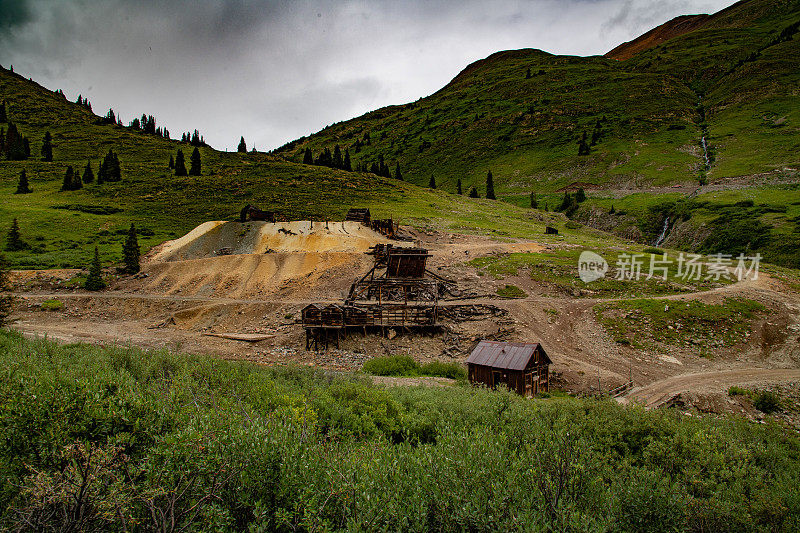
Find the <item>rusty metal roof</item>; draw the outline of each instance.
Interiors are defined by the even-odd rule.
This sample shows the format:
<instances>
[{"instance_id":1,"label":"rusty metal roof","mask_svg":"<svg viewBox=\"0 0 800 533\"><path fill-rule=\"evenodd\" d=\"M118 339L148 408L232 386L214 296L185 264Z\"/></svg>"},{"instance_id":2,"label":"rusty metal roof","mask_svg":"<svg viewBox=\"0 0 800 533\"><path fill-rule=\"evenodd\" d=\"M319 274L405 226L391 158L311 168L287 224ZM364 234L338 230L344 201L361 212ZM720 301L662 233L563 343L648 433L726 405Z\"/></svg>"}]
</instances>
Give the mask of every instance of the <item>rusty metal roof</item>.
<instances>
[{"instance_id":1,"label":"rusty metal roof","mask_svg":"<svg viewBox=\"0 0 800 533\"><path fill-rule=\"evenodd\" d=\"M512 370L522 370L526 368L530 360L537 348L539 348L545 362L550 363L551 361L539 343L516 343L482 340L476 347L469 356L467 363Z\"/></svg>"}]
</instances>

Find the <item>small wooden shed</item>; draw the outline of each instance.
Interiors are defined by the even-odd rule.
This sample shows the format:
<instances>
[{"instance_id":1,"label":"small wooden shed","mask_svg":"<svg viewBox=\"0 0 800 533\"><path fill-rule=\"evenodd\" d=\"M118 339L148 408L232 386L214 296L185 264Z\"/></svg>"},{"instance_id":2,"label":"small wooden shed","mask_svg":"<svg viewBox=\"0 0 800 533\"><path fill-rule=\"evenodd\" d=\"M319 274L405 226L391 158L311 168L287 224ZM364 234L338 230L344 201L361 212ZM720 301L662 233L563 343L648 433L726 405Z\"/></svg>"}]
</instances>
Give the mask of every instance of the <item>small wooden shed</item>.
<instances>
[{"instance_id":1,"label":"small wooden shed","mask_svg":"<svg viewBox=\"0 0 800 533\"><path fill-rule=\"evenodd\" d=\"M502 385L524 396L532 396L540 392L549 391L549 367L551 361L542 346L538 343L519 343L492 341L480 341L467 360L469 381L473 384L483 384L492 388Z\"/></svg>"},{"instance_id":2,"label":"small wooden shed","mask_svg":"<svg viewBox=\"0 0 800 533\"><path fill-rule=\"evenodd\" d=\"M345 221L352 221L359 222L369 227L371 222L370 210L366 208L351 208L348 212L345 218Z\"/></svg>"}]
</instances>

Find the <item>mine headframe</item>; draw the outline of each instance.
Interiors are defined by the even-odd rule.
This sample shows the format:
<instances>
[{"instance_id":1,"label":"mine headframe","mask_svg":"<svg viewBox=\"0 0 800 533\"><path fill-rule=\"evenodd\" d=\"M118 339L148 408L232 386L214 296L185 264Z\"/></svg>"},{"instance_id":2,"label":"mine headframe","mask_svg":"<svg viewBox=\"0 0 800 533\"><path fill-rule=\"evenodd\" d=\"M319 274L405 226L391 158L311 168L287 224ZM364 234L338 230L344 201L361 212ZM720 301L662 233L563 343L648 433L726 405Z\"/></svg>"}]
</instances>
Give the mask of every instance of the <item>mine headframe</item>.
<instances>
[{"instance_id":1,"label":"mine headframe","mask_svg":"<svg viewBox=\"0 0 800 533\"><path fill-rule=\"evenodd\" d=\"M263 211L252 205L247 205L241 210L240 214L239 221L243 223L248 221L259 221L276 222L276 216L274 211Z\"/></svg>"}]
</instances>

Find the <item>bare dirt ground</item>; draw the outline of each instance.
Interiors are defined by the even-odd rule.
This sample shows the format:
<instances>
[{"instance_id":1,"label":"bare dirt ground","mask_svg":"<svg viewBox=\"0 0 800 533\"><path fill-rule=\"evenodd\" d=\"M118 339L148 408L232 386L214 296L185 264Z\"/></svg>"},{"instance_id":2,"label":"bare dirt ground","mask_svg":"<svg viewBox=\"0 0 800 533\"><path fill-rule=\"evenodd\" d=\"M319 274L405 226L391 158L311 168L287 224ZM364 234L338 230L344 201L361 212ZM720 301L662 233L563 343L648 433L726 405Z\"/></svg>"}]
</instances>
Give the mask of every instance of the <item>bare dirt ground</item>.
<instances>
[{"instance_id":1,"label":"bare dirt ground","mask_svg":"<svg viewBox=\"0 0 800 533\"><path fill-rule=\"evenodd\" d=\"M375 335L349 334L335 351L306 352L303 330L296 322L304 305L314 302L341 302L351 283L370 269L373 259L364 253L371 246L387 239L360 226L293 223L281 231L264 223L207 223L180 239L166 243L149 253L138 276L118 280L106 291L91 294L71 287L65 282L78 271L46 271L18 273L19 300L16 327L27 335L45 336L65 342L129 345L201 353L274 365L299 364L346 370L358 369L370 357L390 354L409 355L423 362L436 359L463 362L479 339L541 342L554 362L552 369L554 385L572 392L587 393L610 390L632 379L635 386L624 399L653 407L695 394L692 401L723 393L732 385L800 382L800 298L768 275L705 292L662 297L667 300L697 300L718 304L727 296L741 296L763 303L771 312L756 320L745 343L715 350L711 357L700 357L688 348L664 351L637 349L615 343L595 318L594 305L605 300L540 296L530 279L526 288L531 296L510 301L496 297L496 289L510 282L481 275L466 263L473 258L498 253L545 250L549 245L533 241L500 242L483 236L407 231L414 240L433 254L428 269L455 282L468 299L444 301L444 305L473 306L474 316L445 322L437 335L401 334L391 339ZM212 336L207 334L260 334L269 338L245 341ZM41 308L45 300L58 300L63 306L47 312ZM410 384L442 384L439 379ZM409 380L388 379L387 384L405 383Z\"/></svg>"}]
</instances>

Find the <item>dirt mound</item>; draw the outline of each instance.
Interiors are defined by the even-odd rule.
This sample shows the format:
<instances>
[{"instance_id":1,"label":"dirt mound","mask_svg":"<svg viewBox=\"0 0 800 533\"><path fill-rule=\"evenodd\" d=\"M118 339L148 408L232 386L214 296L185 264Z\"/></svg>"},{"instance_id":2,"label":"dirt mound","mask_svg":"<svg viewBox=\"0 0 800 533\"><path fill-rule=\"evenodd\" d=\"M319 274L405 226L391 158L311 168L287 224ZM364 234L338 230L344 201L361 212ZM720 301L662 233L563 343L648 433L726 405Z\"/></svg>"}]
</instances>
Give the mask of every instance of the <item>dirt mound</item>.
<instances>
[{"instance_id":1,"label":"dirt mound","mask_svg":"<svg viewBox=\"0 0 800 533\"><path fill-rule=\"evenodd\" d=\"M151 263L145 267L146 278L137 281L139 290L150 293L174 295L231 298L261 298L278 296L294 299L315 297L324 299L339 298L359 274L366 273L372 264L372 257L362 253L333 252L329 253L289 253L250 254L232 255L191 260Z\"/></svg>"},{"instance_id":2,"label":"dirt mound","mask_svg":"<svg viewBox=\"0 0 800 533\"><path fill-rule=\"evenodd\" d=\"M322 222L300 221L271 223L254 221L245 223L225 221L209 221L198 226L183 237L164 243L151 253L148 258L149 262L167 262L189 260L229 255L262 254L269 252L363 252L378 243L392 242L381 235L357 222Z\"/></svg>"}]
</instances>

